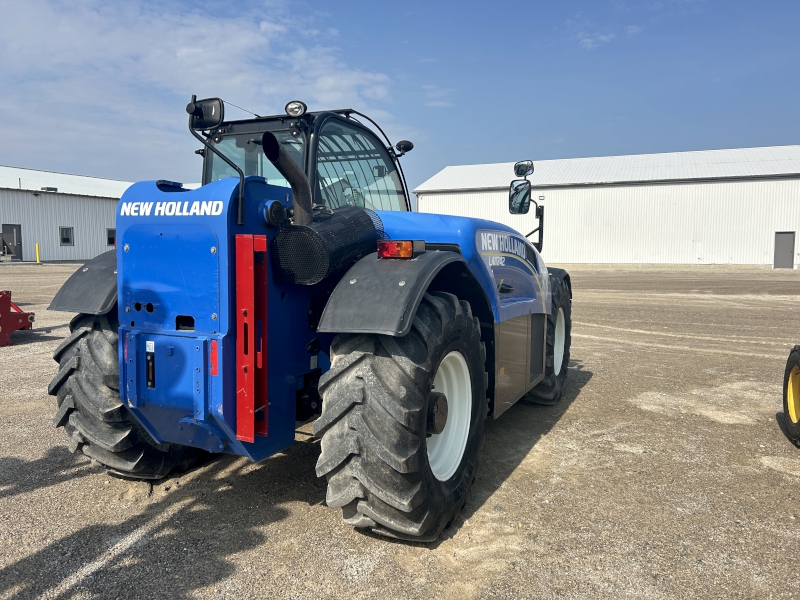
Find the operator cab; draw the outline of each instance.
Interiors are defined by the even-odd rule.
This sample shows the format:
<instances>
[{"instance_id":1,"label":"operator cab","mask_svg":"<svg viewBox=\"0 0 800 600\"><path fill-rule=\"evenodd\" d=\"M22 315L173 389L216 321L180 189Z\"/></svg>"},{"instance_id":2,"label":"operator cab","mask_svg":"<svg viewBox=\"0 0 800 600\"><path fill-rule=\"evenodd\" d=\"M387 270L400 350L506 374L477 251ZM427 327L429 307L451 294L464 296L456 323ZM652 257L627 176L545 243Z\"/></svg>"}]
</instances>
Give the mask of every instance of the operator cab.
<instances>
[{"instance_id":1,"label":"operator cab","mask_svg":"<svg viewBox=\"0 0 800 600\"><path fill-rule=\"evenodd\" d=\"M410 204L402 170L397 159L414 147L409 141L400 141L395 148L382 142L374 132L356 119L355 115L370 119L351 109L307 113L303 103L295 101L286 105L287 114L236 121L225 121L203 133L206 142L232 162L247 176L262 176L272 185L290 187L289 183L265 155L261 147L263 133L270 131L283 149L305 173L311 187L313 204L335 209L345 206L357 206L375 210L409 211ZM239 175L234 168L214 152L197 151L204 156L203 184Z\"/></svg>"}]
</instances>

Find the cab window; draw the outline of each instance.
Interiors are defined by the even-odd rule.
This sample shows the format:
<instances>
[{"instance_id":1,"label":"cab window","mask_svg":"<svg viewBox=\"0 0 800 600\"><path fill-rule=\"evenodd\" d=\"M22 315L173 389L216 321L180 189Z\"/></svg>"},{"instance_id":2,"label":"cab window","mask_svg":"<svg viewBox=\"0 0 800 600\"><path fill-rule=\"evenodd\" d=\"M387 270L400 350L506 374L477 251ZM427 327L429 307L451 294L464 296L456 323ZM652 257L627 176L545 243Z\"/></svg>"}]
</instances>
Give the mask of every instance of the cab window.
<instances>
[{"instance_id":1,"label":"cab window","mask_svg":"<svg viewBox=\"0 0 800 600\"><path fill-rule=\"evenodd\" d=\"M245 176L255 175L265 177L269 184L286 187L291 186L266 157L261 148L261 134L255 133L227 135L218 141L212 140L217 150L227 157L242 170ZM304 139L300 137L293 137L288 130L272 131L283 148L294 161L302 168L304 152ZM207 183L230 177L238 177L238 173L224 161L209 151L206 162Z\"/></svg>"},{"instance_id":2,"label":"cab window","mask_svg":"<svg viewBox=\"0 0 800 600\"><path fill-rule=\"evenodd\" d=\"M320 131L317 153L317 176L316 203L323 204L333 209L347 205L358 206L376 210L404 211L408 210L401 179L392 160L385 149L368 131L331 117L324 123Z\"/></svg>"}]
</instances>

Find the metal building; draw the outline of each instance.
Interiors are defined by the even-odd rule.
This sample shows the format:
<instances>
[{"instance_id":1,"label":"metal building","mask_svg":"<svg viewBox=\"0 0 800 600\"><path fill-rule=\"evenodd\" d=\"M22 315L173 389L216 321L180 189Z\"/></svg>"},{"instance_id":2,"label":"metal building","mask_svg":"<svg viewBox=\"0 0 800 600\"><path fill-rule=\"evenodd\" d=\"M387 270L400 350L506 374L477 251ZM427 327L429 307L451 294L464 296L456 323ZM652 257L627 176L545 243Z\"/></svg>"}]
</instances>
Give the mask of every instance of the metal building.
<instances>
[{"instance_id":1,"label":"metal building","mask_svg":"<svg viewBox=\"0 0 800 600\"><path fill-rule=\"evenodd\" d=\"M537 161L532 177L533 197L546 207L543 255L551 263L617 263L742 264L797 268L800 257L796 236L800 228L800 146L754 148ZM513 163L449 166L415 189L418 211L485 218L510 225L524 235L536 227L532 210L527 216L508 214L508 185L513 178Z\"/></svg>"},{"instance_id":2,"label":"metal building","mask_svg":"<svg viewBox=\"0 0 800 600\"><path fill-rule=\"evenodd\" d=\"M36 260L35 245L39 244L41 261L85 261L113 248L116 235L115 220L117 201L131 183L113 180L10 167L0 166L0 224L2 231L0 242L0 260L31 261Z\"/></svg>"}]
</instances>

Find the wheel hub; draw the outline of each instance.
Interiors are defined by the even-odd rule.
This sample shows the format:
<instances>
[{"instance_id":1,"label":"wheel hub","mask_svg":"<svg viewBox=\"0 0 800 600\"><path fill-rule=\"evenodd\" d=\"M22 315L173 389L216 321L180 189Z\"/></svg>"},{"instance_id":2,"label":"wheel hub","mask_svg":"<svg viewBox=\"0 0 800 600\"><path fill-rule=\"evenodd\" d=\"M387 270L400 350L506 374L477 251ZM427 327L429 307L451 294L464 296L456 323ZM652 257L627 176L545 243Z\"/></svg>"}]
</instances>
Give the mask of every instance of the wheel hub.
<instances>
[{"instance_id":1,"label":"wheel hub","mask_svg":"<svg viewBox=\"0 0 800 600\"><path fill-rule=\"evenodd\" d=\"M790 373L787 384L787 404L790 421L796 424L800 419L800 368L794 366Z\"/></svg>"},{"instance_id":2,"label":"wheel hub","mask_svg":"<svg viewBox=\"0 0 800 600\"><path fill-rule=\"evenodd\" d=\"M444 430L447 422L448 410L447 398L444 393L432 391L429 397L429 405L427 427L427 433L428 437L435 434L441 434Z\"/></svg>"},{"instance_id":3,"label":"wheel hub","mask_svg":"<svg viewBox=\"0 0 800 600\"><path fill-rule=\"evenodd\" d=\"M442 409L438 402L443 399L446 406L445 418L438 423L442 426L441 433L432 433L427 439L427 449L429 465L434 476L441 481L447 481L455 474L461 462L466 446L470 428L472 404L472 389L470 373L466 360L460 352L454 351L449 353L443 358L435 375L433 385L433 392L438 394L436 398L437 412Z\"/></svg>"},{"instance_id":4,"label":"wheel hub","mask_svg":"<svg viewBox=\"0 0 800 600\"><path fill-rule=\"evenodd\" d=\"M559 306L556 318L556 323L554 335L554 346L553 350L554 366L554 374L559 375L562 368L564 354L566 333L565 330L565 319L563 309Z\"/></svg>"}]
</instances>

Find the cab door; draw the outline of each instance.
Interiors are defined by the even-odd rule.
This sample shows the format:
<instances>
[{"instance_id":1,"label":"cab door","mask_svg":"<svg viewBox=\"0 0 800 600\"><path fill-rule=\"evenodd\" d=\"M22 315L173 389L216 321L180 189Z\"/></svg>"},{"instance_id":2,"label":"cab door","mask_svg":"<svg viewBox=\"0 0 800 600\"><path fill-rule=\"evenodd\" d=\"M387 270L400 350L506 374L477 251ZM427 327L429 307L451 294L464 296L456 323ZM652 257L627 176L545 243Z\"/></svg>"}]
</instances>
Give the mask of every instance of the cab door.
<instances>
[{"instance_id":1,"label":"cab door","mask_svg":"<svg viewBox=\"0 0 800 600\"><path fill-rule=\"evenodd\" d=\"M349 205L384 211L407 211L409 206L401 174L383 144L368 130L355 123L335 114L330 114L315 125L316 129L315 135L316 141L312 155L315 162L315 169L310 178L314 191L315 203L324 205L331 209Z\"/></svg>"}]
</instances>

